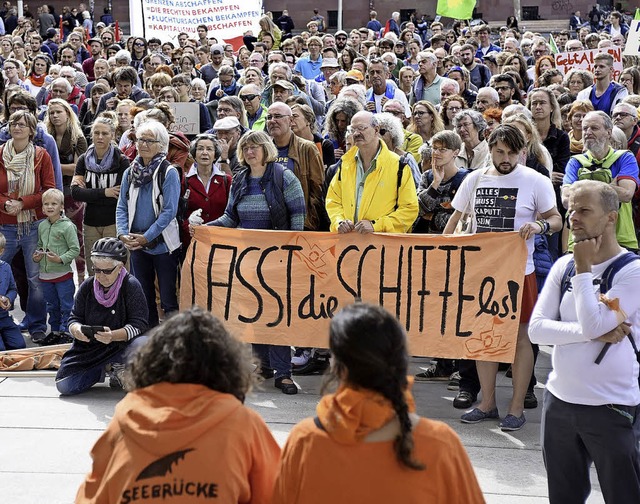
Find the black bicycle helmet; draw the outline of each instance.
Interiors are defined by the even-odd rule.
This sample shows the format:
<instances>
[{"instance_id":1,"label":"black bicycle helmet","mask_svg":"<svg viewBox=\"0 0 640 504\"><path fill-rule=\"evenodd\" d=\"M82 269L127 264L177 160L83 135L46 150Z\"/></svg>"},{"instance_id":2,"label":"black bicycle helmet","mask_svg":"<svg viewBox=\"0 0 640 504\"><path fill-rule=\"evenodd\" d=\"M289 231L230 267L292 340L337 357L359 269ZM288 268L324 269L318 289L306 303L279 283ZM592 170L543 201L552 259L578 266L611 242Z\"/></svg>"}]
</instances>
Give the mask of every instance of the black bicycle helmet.
<instances>
[{"instance_id":1,"label":"black bicycle helmet","mask_svg":"<svg viewBox=\"0 0 640 504\"><path fill-rule=\"evenodd\" d=\"M111 258L124 263L127 261L127 250L124 244L117 238L113 237L103 238L94 243L91 253L91 256Z\"/></svg>"}]
</instances>

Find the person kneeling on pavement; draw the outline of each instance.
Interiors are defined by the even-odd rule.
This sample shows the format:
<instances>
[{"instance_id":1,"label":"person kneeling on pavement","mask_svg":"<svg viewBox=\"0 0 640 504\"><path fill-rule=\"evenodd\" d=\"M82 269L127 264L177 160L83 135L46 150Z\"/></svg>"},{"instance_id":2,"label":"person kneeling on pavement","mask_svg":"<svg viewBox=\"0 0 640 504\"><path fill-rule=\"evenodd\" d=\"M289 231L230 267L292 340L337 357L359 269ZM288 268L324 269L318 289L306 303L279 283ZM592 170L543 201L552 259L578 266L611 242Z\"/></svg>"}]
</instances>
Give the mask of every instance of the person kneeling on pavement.
<instances>
[{"instance_id":1,"label":"person kneeling on pavement","mask_svg":"<svg viewBox=\"0 0 640 504\"><path fill-rule=\"evenodd\" d=\"M56 386L61 395L73 395L87 390L97 383L103 381L108 373L112 388L123 388L120 378L125 360L146 338L140 336L148 327L148 312L147 303L140 283L124 269L128 254L123 243L116 238L104 238L97 241L92 248L91 259L94 266L94 276L87 278L79 288L69 320L69 331L74 339L72 346L64 355L56 377Z\"/></svg>"}]
</instances>

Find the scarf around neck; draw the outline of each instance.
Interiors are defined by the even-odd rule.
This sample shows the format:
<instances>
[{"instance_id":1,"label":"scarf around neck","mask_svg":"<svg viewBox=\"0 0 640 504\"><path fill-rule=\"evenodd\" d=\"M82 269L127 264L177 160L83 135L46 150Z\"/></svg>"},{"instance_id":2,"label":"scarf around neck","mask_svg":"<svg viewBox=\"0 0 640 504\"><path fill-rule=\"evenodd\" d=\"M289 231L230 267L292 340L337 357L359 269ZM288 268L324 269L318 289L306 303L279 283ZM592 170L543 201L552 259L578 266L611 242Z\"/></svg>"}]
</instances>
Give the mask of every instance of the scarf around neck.
<instances>
[{"instance_id":1,"label":"scarf around neck","mask_svg":"<svg viewBox=\"0 0 640 504\"><path fill-rule=\"evenodd\" d=\"M165 158L165 153L159 153L154 156L147 166L145 166L142 157L138 155L132 163L130 168L133 184L136 187L140 187L148 183L152 180L153 174L156 169Z\"/></svg>"},{"instance_id":2,"label":"scarf around neck","mask_svg":"<svg viewBox=\"0 0 640 504\"><path fill-rule=\"evenodd\" d=\"M108 308L114 305L117 299L125 277L127 273L126 269L122 267L114 283L109 288L108 292L105 293L104 289L94 276L93 284L94 290L94 295L99 304L107 308Z\"/></svg>"},{"instance_id":3,"label":"scarf around neck","mask_svg":"<svg viewBox=\"0 0 640 504\"><path fill-rule=\"evenodd\" d=\"M35 147L30 141L22 152L18 153L15 150L12 138L5 145L2 154L3 162L7 173L8 193L12 199L17 192L17 198L34 194L35 190ZM18 226L18 236L23 236L29 234L31 222L35 220L36 215L35 210L23 210L16 215Z\"/></svg>"},{"instance_id":4,"label":"scarf around neck","mask_svg":"<svg viewBox=\"0 0 640 504\"><path fill-rule=\"evenodd\" d=\"M110 170L112 167L115 149L113 145L109 146L101 161L98 164L98 162L94 145L92 144L85 153L85 165L88 171L96 173L104 173Z\"/></svg>"},{"instance_id":5,"label":"scarf around neck","mask_svg":"<svg viewBox=\"0 0 640 504\"><path fill-rule=\"evenodd\" d=\"M331 438L340 443L347 444L355 444L363 441L367 435L381 428L397 415L390 401L377 392L367 389L356 389L343 384L335 393L326 395L322 397L316 409L319 420ZM409 376L409 385L405 393L405 399L407 403L409 412L415 412L415 404L410 390L413 380Z\"/></svg>"},{"instance_id":6,"label":"scarf around neck","mask_svg":"<svg viewBox=\"0 0 640 504\"><path fill-rule=\"evenodd\" d=\"M583 152L583 139L578 140L574 138L573 131L572 129L569 133L570 145L570 152L573 154L579 154Z\"/></svg>"}]
</instances>

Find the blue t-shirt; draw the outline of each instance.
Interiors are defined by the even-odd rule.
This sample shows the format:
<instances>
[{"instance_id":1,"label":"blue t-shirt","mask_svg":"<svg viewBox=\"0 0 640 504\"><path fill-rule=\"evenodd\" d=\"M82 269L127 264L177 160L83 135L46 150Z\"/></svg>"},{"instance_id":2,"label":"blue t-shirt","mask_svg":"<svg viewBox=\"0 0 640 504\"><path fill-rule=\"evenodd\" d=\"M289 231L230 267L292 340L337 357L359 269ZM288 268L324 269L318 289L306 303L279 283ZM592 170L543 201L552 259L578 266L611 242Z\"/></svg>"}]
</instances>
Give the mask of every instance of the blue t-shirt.
<instances>
[{"instance_id":1,"label":"blue t-shirt","mask_svg":"<svg viewBox=\"0 0 640 504\"><path fill-rule=\"evenodd\" d=\"M289 146L288 145L284 147L277 147L278 155L275 162L280 164L289 170L294 171L294 163L292 159L288 155Z\"/></svg>"}]
</instances>

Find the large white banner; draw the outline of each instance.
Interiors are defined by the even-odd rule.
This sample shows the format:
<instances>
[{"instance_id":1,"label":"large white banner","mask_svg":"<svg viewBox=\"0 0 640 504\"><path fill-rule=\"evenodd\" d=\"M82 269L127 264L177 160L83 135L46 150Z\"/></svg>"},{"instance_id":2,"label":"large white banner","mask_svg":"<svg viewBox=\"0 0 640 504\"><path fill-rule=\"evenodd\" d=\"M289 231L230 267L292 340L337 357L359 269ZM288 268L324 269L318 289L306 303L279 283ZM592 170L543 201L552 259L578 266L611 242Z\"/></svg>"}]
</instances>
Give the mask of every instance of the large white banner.
<instances>
[{"instance_id":1,"label":"large white banner","mask_svg":"<svg viewBox=\"0 0 640 504\"><path fill-rule=\"evenodd\" d=\"M147 40L155 36L163 41L172 41L177 45L177 38L179 33L184 32L197 39L197 25L206 25L209 30L209 37L214 36L220 42L224 41L228 43L241 42L243 34L251 30L256 37L259 32L259 20L262 15L262 0L129 0L130 10L131 34L137 36L144 36Z\"/></svg>"}]
</instances>

